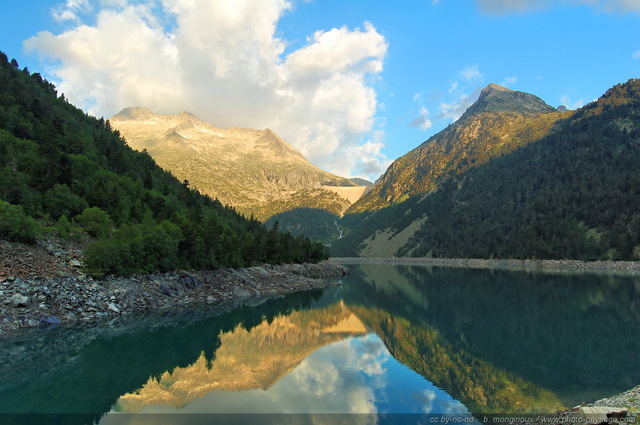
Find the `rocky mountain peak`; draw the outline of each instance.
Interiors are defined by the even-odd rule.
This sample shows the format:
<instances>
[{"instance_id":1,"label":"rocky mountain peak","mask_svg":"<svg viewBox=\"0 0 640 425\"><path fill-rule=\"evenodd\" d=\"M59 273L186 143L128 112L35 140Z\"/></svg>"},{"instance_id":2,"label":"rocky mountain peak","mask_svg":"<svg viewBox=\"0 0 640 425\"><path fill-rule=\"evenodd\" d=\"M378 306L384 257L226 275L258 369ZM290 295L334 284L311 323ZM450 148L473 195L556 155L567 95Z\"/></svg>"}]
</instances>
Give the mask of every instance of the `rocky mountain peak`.
<instances>
[{"instance_id":1,"label":"rocky mountain peak","mask_svg":"<svg viewBox=\"0 0 640 425\"><path fill-rule=\"evenodd\" d=\"M351 188L356 186L351 181L320 169L307 161L301 153L270 129L260 130L236 127L220 129L188 112L171 115L157 114L146 108L135 107L125 109L110 119L111 124L126 139L129 146L140 151L146 150L160 166L170 171L181 180L188 180L191 186L208 195L234 207L243 214L265 219L273 214L300 206L330 208L332 212L340 213L355 200L331 188L335 186ZM324 190L324 185L332 187Z\"/></svg>"},{"instance_id":2,"label":"rocky mountain peak","mask_svg":"<svg viewBox=\"0 0 640 425\"><path fill-rule=\"evenodd\" d=\"M538 114L556 112L556 109L546 103L537 96L527 93L512 90L497 84L492 83L482 90L478 99L475 103L468 108L461 118L462 119L486 112L514 112L529 116L538 115Z\"/></svg>"},{"instance_id":3,"label":"rocky mountain peak","mask_svg":"<svg viewBox=\"0 0 640 425\"><path fill-rule=\"evenodd\" d=\"M494 157L500 156L512 151L525 144L538 140L551 132L553 124L563 116L558 111L536 96L526 93L512 90L496 84L490 84L481 91L476 102L453 124L394 162L371 190L355 203L348 212L358 212L377 209L399 202L419 193L429 193L437 189L442 182L469 169L480 165ZM540 118L545 113L545 119Z\"/></svg>"},{"instance_id":4,"label":"rocky mountain peak","mask_svg":"<svg viewBox=\"0 0 640 425\"><path fill-rule=\"evenodd\" d=\"M185 111L175 115L164 115L156 113L148 108L144 107L127 107L111 118L111 121L118 122L156 122L170 123L176 125L197 125L204 124L204 122L194 115L189 112Z\"/></svg>"},{"instance_id":5,"label":"rocky mountain peak","mask_svg":"<svg viewBox=\"0 0 640 425\"><path fill-rule=\"evenodd\" d=\"M136 120L143 120L157 117L157 114L147 108L143 107L127 107L111 118L111 120L121 121Z\"/></svg>"},{"instance_id":6,"label":"rocky mountain peak","mask_svg":"<svg viewBox=\"0 0 640 425\"><path fill-rule=\"evenodd\" d=\"M481 93L481 97L483 95L488 95L493 92L512 92L514 91L508 88L494 83L491 83L483 89Z\"/></svg>"}]
</instances>

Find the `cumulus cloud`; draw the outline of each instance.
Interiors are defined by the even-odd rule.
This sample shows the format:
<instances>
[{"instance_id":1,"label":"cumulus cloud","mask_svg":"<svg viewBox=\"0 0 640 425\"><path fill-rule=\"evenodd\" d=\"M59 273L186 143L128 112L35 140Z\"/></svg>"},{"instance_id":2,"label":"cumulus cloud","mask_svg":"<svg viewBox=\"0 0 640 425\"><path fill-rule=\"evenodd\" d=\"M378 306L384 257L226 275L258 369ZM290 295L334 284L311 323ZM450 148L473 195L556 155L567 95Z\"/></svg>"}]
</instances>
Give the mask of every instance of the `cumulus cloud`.
<instances>
[{"instance_id":1,"label":"cumulus cloud","mask_svg":"<svg viewBox=\"0 0 640 425\"><path fill-rule=\"evenodd\" d=\"M418 117L415 118L410 124L410 126L418 127L422 130L427 130L432 127L432 123L429 117L429 111L423 106L421 106Z\"/></svg>"},{"instance_id":2,"label":"cumulus cloud","mask_svg":"<svg viewBox=\"0 0 640 425\"><path fill-rule=\"evenodd\" d=\"M479 70L479 68L477 64L468 66L461 71L460 74L463 79L469 82L475 82L483 80L484 76Z\"/></svg>"},{"instance_id":3,"label":"cumulus cloud","mask_svg":"<svg viewBox=\"0 0 640 425\"><path fill-rule=\"evenodd\" d=\"M91 10L91 7L88 0L67 0L65 4L60 5L52 10L52 15L55 20L60 23L68 21L80 22L79 13L85 13Z\"/></svg>"},{"instance_id":4,"label":"cumulus cloud","mask_svg":"<svg viewBox=\"0 0 640 425\"><path fill-rule=\"evenodd\" d=\"M452 102L446 103L445 102L441 103L439 108L440 112L437 118L446 119L453 121L457 120L468 108L468 107L472 105L475 100L471 95L462 93L459 97Z\"/></svg>"},{"instance_id":5,"label":"cumulus cloud","mask_svg":"<svg viewBox=\"0 0 640 425\"><path fill-rule=\"evenodd\" d=\"M508 87L513 84L517 83L518 79L518 78L514 76L509 76L511 77L505 77L501 84L503 86Z\"/></svg>"},{"instance_id":6,"label":"cumulus cloud","mask_svg":"<svg viewBox=\"0 0 640 425\"><path fill-rule=\"evenodd\" d=\"M640 12L640 3L636 0L563 0L559 2L550 0L475 0L479 8L483 12L489 14L498 14L520 13L535 10L539 10L548 8L558 4L571 5L586 5L596 9L611 13Z\"/></svg>"},{"instance_id":7,"label":"cumulus cloud","mask_svg":"<svg viewBox=\"0 0 640 425\"><path fill-rule=\"evenodd\" d=\"M413 101L419 104L420 108L417 117L412 120L408 125L412 127L417 127L421 129L426 131L432 127L432 122L429 117L430 113L428 109L424 106L423 101L423 92L418 92L413 97Z\"/></svg>"},{"instance_id":8,"label":"cumulus cloud","mask_svg":"<svg viewBox=\"0 0 640 425\"><path fill-rule=\"evenodd\" d=\"M453 121L457 120L477 99L484 83L484 75L480 70L478 65L474 64L466 67L457 73L456 79L451 81L451 86L448 92L453 98L439 105L439 111L436 117L438 119L443 119Z\"/></svg>"},{"instance_id":9,"label":"cumulus cloud","mask_svg":"<svg viewBox=\"0 0 640 425\"><path fill-rule=\"evenodd\" d=\"M176 113L186 110L220 127L236 126L273 129L317 165L343 175L355 175L354 168L381 169L388 160L381 152L382 142L371 140L376 127L375 115L379 106L374 86L375 76L382 71L388 43L371 23L365 22L361 28L335 28L310 34L304 45L285 54L289 42L280 37L277 25L283 15L291 12L293 5L289 0L239 1L213 0L163 0L151 1L129 0L68 0L52 11L55 18L71 26L61 33L42 32L24 42L27 51L37 52L52 61L49 70L60 90L71 101L94 115L108 117L129 106L146 106L160 113Z\"/></svg>"},{"instance_id":10,"label":"cumulus cloud","mask_svg":"<svg viewBox=\"0 0 640 425\"><path fill-rule=\"evenodd\" d=\"M381 130L375 130L368 135L371 135L363 143L345 148L341 150L340 155L334 158L333 168L338 175L348 175L349 171L355 177L359 177L367 179L374 179L381 175L391 164L393 161L387 158L381 151L385 146L385 133Z\"/></svg>"},{"instance_id":11,"label":"cumulus cloud","mask_svg":"<svg viewBox=\"0 0 640 425\"><path fill-rule=\"evenodd\" d=\"M585 101L581 98L577 100L571 100L571 98L567 95L562 95L560 100L561 104L565 106L566 108L570 110L574 110L580 108L585 105Z\"/></svg>"}]
</instances>

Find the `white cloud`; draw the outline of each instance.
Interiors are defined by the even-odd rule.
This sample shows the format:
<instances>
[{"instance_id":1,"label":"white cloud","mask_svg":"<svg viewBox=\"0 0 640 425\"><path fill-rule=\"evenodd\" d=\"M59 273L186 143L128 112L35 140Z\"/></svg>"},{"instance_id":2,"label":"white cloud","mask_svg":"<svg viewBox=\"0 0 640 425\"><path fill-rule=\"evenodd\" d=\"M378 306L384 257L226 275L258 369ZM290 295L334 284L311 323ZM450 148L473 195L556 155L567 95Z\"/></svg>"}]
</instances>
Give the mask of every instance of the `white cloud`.
<instances>
[{"instance_id":1,"label":"white cloud","mask_svg":"<svg viewBox=\"0 0 640 425\"><path fill-rule=\"evenodd\" d=\"M454 121L458 119L465 112L468 107L472 105L475 100L468 94L462 94L456 99L450 103L444 103L444 102L440 104L440 112L438 118Z\"/></svg>"},{"instance_id":2,"label":"white cloud","mask_svg":"<svg viewBox=\"0 0 640 425\"><path fill-rule=\"evenodd\" d=\"M430 389L425 389L420 396L422 400L423 406L423 412L426 414L432 413L434 409L433 408L433 403L436 398L436 394L434 390Z\"/></svg>"},{"instance_id":3,"label":"white cloud","mask_svg":"<svg viewBox=\"0 0 640 425\"><path fill-rule=\"evenodd\" d=\"M468 66L460 72L461 77L465 80L469 82L476 82L484 80L484 75L480 72L477 64Z\"/></svg>"},{"instance_id":4,"label":"white cloud","mask_svg":"<svg viewBox=\"0 0 640 425\"><path fill-rule=\"evenodd\" d=\"M362 28L349 29L345 27L316 32L307 39L307 44L285 55L287 40L281 39L277 26L281 17L293 9L290 0L267 0L258 2L250 0L159 0L155 2L140 2L136 0L100 0L90 4L87 0L68 0L52 13L73 26L60 34L42 32L25 42L26 50L38 52L52 61L50 72L60 89L70 101L95 115L108 117L129 106L146 106L160 113L175 113L187 110L219 127L238 126L256 128L271 128L303 153L313 163L331 171L351 175L358 163L370 162L379 168L388 161L379 151L372 153L367 136L376 129L377 94L373 85L375 76L381 73L388 43L372 24L365 22ZM369 152L366 161L356 156L359 152Z\"/></svg>"},{"instance_id":5,"label":"white cloud","mask_svg":"<svg viewBox=\"0 0 640 425\"><path fill-rule=\"evenodd\" d=\"M585 101L581 98L575 101L572 101L567 95L563 95L560 100L561 104L565 106L566 108L570 110L574 110L580 108L585 105Z\"/></svg>"},{"instance_id":6,"label":"white cloud","mask_svg":"<svg viewBox=\"0 0 640 425\"><path fill-rule=\"evenodd\" d=\"M353 176L368 179L375 179L379 176L390 166L393 161L387 158L381 151L385 146L384 141L384 131L377 130L371 133L371 139L367 139L364 143L343 150L340 156L335 159L334 167L339 175L345 175L350 169Z\"/></svg>"},{"instance_id":7,"label":"white cloud","mask_svg":"<svg viewBox=\"0 0 640 425\"><path fill-rule=\"evenodd\" d=\"M451 86L448 92L453 98L448 101L440 103L438 113L435 119L443 119L453 121L457 120L477 99L484 83L484 75L480 70L478 65L474 64L466 67L457 73L457 79L451 81Z\"/></svg>"},{"instance_id":8,"label":"white cloud","mask_svg":"<svg viewBox=\"0 0 640 425\"><path fill-rule=\"evenodd\" d=\"M410 127L417 127L424 131L429 130L432 126L432 122L429 117L430 113L428 109L424 106L423 99L423 93L422 91L413 95L413 101L419 104L420 108L417 117L412 120L409 124Z\"/></svg>"},{"instance_id":9,"label":"white cloud","mask_svg":"<svg viewBox=\"0 0 640 425\"><path fill-rule=\"evenodd\" d=\"M52 10L52 15L55 20L60 23L64 22L69 21L79 22L80 20L78 13L85 13L90 11L91 7L88 0L67 0L65 4L57 7Z\"/></svg>"},{"instance_id":10,"label":"white cloud","mask_svg":"<svg viewBox=\"0 0 640 425\"><path fill-rule=\"evenodd\" d=\"M476 0L479 7L482 12L490 14L504 14L522 12L534 9L539 9L551 4L550 0Z\"/></svg>"},{"instance_id":11,"label":"white cloud","mask_svg":"<svg viewBox=\"0 0 640 425\"><path fill-rule=\"evenodd\" d=\"M637 0L572 0L572 3L585 4L592 5L600 9L604 10L608 12L640 12L640 2Z\"/></svg>"},{"instance_id":12,"label":"white cloud","mask_svg":"<svg viewBox=\"0 0 640 425\"><path fill-rule=\"evenodd\" d=\"M511 77L505 77L502 83L501 84L502 86L509 87L509 86L514 84L517 83L518 79L518 78L514 76L509 76Z\"/></svg>"},{"instance_id":13,"label":"white cloud","mask_svg":"<svg viewBox=\"0 0 640 425\"><path fill-rule=\"evenodd\" d=\"M431 128L432 124L431 120L429 118L429 112L426 107L422 106L419 112L419 116L413 120L410 124L410 126L418 127L423 130L427 130Z\"/></svg>"},{"instance_id":14,"label":"white cloud","mask_svg":"<svg viewBox=\"0 0 640 425\"><path fill-rule=\"evenodd\" d=\"M563 0L559 2L550 0L476 0L480 10L485 13L492 14L499 14L520 13L535 10L539 10L548 8L558 4L571 5L586 5L596 9L611 13L630 12L640 12L640 2L637 0Z\"/></svg>"},{"instance_id":15,"label":"white cloud","mask_svg":"<svg viewBox=\"0 0 640 425\"><path fill-rule=\"evenodd\" d=\"M636 59L640 59L640 50L638 50L633 53L633 58Z\"/></svg>"}]
</instances>

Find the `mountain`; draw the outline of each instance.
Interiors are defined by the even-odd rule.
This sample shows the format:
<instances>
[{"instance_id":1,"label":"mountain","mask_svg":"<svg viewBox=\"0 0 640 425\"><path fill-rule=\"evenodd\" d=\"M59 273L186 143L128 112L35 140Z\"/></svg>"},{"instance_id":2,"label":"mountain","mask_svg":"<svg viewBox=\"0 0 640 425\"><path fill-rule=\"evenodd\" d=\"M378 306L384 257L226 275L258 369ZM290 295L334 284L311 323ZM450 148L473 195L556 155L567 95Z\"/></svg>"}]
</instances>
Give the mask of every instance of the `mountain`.
<instances>
[{"instance_id":1,"label":"mountain","mask_svg":"<svg viewBox=\"0 0 640 425\"><path fill-rule=\"evenodd\" d=\"M561 113L534 95L511 90L495 84L491 84L482 90L478 100L457 121L393 163L371 190L349 208L348 213L353 213L379 209L403 201L416 194L434 191L444 181L458 174L487 162L494 158L508 153L532 141L537 140L553 131L554 125L558 120L571 114L571 112Z\"/></svg>"},{"instance_id":2,"label":"mountain","mask_svg":"<svg viewBox=\"0 0 640 425\"><path fill-rule=\"evenodd\" d=\"M300 153L269 129L257 130L242 128L217 128L187 112L176 115L165 115L157 114L146 108L126 108L110 119L111 123L134 149L147 152L163 167L201 192L235 208L245 215L263 220L276 213L300 207L320 208L341 215L364 191L366 187L358 186L349 180L324 171L308 162Z\"/></svg>"},{"instance_id":3,"label":"mountain","mask_svg":"<svg viewBox=\"0 0 640 425\"><path fill-rule=\"evenodd\" d=\"M512 90L497 84L491 83L481 91L480 95L477 101L467 109L461 118L463 120L468 117L486 112L515 112L523 115L534 116L544 113L556 112L556 109L548 105L541 99L531 94Z\"/></svg>"},{"instance_id":4,"label":"mountain","mask_svg":"<svg viewBox=\"0 0 640 425\"><path fill-rule=\"evenodd\" d=\"M239 392L259 389L267 391L302 363L309 355L322 347L349 337L367 335L367 329L361 321L340 302L321 309L314 309L295 311L263 321L248 329L240 325L230 331L218 334L219 346L215 351L215 359L209 361L203 352L196 362L185 367L176 367L170 372L164 372L158 379L151 377L143 387L120 397L114 407L118 412L136 413L151 405L161 405L181 408L213 391Z\"/></svg>"},{"instance_id":5,"label":"mountain","mask_svg":"<svg viewBox=\"0 0 640 425\"><path fill-rule=\"evenodd\" d=\"M358 186L372 186L373 184L373 183L365 179L357 178L352 178L351 181Z\"/></svg>"},{"instance_id":6,"label":"mountain","mask_svg":"<svg viewBox=\"0 0 640 425\"><path fill-rule=\"evenodd\" d=\"M189 187L156 164L150 156L130 148L106 120L89 116L58 95L55 87L38 74L19 69L17 62L0 52L0 239L32 243L51 234L88 243L84 258L88 271L94 274L126 274L183 268L207 268L248 266L252 264L314 261L326 257L325 248L306 239L268 230L259 221L247 219L233 210ZM171 138L177 147L184 138L180 132L190 135L201 122L185 113ZM277 136L264 131L255 144L276 145L290 155L296 154L280 144ZM143 110L137 119L154 120L153 116Z\"/></svg>"},{"instance_id":7,"label":"mountain","mask_svg":"<svg viewBox=\"0 0 640 425\"><path fill-rule=\"evenodd\" d=\"M519 114L517 120L521 124L504 133L494 128L495 137L503 134L504 145L519 146L500 156L488 158L472 167L454 168L426 191L419 175L414 175L418 189L412 188L410 179L400 180L407 185L406 193L423 192L407 198L404 202L374 211L346 215L339 223L349 233L332 245L332 255L393 256L432 256L436 257L574 259L640 259L640 109L640 80L629 80L610 89L598 100L572 113L546 113L532 118ZM522 129L534 130L531 119L540 124L549 122L524 144L518 138L530 134ZM476 103L461 121L482 117L486 112ZM394 180L387 178L386 188L401 187ZM443 135L436 135L431 141L442 141ZM472 152L475 144L467 138ZM462 124L455 123L451 128L461 128ZM442 133L452 135L449 128ZM429 157L424 162L433 163ZM448 139L455 145L456 139Z\"/></svg>"}]
</instances>

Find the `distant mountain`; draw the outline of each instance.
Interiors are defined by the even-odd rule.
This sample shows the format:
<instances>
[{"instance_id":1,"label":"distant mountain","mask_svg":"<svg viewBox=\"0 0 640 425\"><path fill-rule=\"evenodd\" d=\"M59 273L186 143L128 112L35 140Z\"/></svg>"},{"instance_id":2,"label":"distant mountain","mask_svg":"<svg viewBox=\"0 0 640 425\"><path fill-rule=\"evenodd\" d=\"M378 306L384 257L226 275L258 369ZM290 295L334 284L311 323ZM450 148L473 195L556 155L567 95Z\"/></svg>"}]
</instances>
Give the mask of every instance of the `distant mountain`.
<instances>
[{"instance_id":1,"label":"distant mountain","mask_svg":"<svg viewBox=\"0 0 640 425\"><path fill-rule=\"evenodd\" d=\"M489 116L478 102L456 123L407 156L415 158L421 149L431 150L438 159L465 164L457 167L427 157L413 165L422 170L450 170L429 181L432 186L425 186L424 173L396 174L399 166L395 164L396 173L387 173L383 188L388 192L374 189L371 193L406 194L406 201L379 210L346 215L338 223L349 233L332 245L332 255L465 257L469 258L610 259L640 259L640 118L640 80L631 80L610 89L598 100L572 113L544 113L540 114L503 112ZM501 139L510 148L499 156L482 157L471 167L456 158L475 157L479 152L477 140L466 136L470 120L477 120L478 136L490 134L489 140ZM458 149L456 156L439 157L434 145L443 141L442 150ZM378 206L390 202L384 198L377 204L372 201L366 205ZM490 122L503 125L490 128L486 120L491 117ZM500 148L495 144L487 144L489 150ZM486 101L493 89L485 90Z\"/></svg>"},{"instance_id":2,"label":"distant mountain","mask_svg":"<svg viewBox=\"0 0 640 425\"><path fill-rule=\"evenodd\" d=\"M219 129L187 112L176 115L162 115L145 108L127 108L110 119L111 125L120 132L130 146L139 151L145 150L163 167L201 192L232 206L247 216L253 215L262 220L274 214L299 207L307 207L324 209L339 215L365 191L365 187L358 187L351 181L322 170L308 162L300 153L271 130L257 130L242 128ZM349 194L341 193L342 187L348 187Z\"/></svg>"},{"instance_id":3,"label":"distant mountain","mask_svg":"<svg viewBox=\"0 0 640 425\"><path fill-rule=\"evenodd\" d=\"M537 140L551 132L556 121L571 114L571 112L561 113L534 95L511 90L495 84L491 84L482 90L478 100L467 110L459 120L394 162L374 186L347 211L352 213L378 209L403 201L416 194L434 191L445 180L497 157L508 153L532 141Z\"/></svg>"},{"instance_id":4,"label":"distant mountain","mask_svg":"<svg viewBox=\"0 0 640 425\"><path fill-rule=\"evenodd\" d=\"M358 186L371 186L374 184L368 180L360 178L351 178L350 180L355 184Z\"/></svg>"},{"instance_id":5,"label":"distant mountain","mask_svg":"<svg viewBox=\"0 0 640 425\"><path fill-rule=\"evenodd\" d=\"M543 113L547 113L556 112L557 110L547 104L540 98L531 94L512 90L497 84L492 83L483 89L477 101L467 109L460 120L485 112L515 112L523 115L536 116Z\"/></svg>"}]
</instances>

